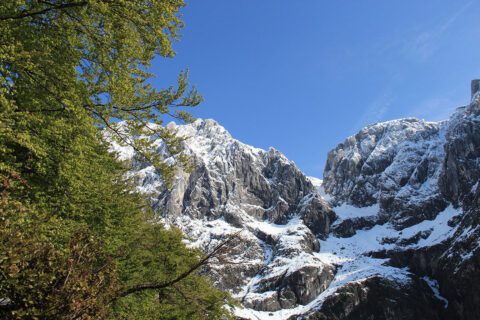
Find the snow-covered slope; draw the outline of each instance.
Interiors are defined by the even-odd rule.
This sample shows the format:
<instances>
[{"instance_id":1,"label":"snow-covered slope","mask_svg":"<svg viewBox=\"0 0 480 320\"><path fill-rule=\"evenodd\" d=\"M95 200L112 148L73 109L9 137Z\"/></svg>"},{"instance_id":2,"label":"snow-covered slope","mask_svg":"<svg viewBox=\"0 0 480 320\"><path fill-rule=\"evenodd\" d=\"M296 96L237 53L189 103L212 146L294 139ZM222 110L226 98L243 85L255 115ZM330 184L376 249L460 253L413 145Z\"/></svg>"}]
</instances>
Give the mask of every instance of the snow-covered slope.
<instances>
[{"instance_id":1,"label":"snow-covered slope","mask_svg":"<svg viewBox=\"0 0 480 320\"><path fill-rule=\"evenodd\" d=\"M352 285L346 292L354 296L347 299L351 303L361 303L366 309L358 307L344 318L353 319L367 317L377 319L403 317L407 319L477 319L480 312L480 295L475 293L474 287L480 285L480 228L479 207L480 191L478 187L480 176L480 111L479 92L472 90L472 100L469 106L458 108L449 120L435 123L414 119L405 119L390 121L369 126L347 139L330 152L325 170L323 187L326 193L331 196L330 201L338 218L331 227L332 233L325 244L321 242L322 248L329 251L347 252L346 256L356 256L353 261L364 259L384 259L383 267L392 267L396 275L406 274L410 281L409 290L398 280L397 285L418 300L433 292L436 303L424 301L422 313L414 310L390 312L390 316L377 314L375 310L385 310L385 306L374 304L353 293ZM369 270L376 264L371 260L362 268L355 266L354 270ZM322 313L339 318L329 308ZM365 281L361 288L370 289L371 282ZM334 307L343 304L339 300L331 299ZM417 283L427 284L429 288L418 289ZM400 305L405 297L393 297ZM479 81L474 81L471 88L478 88ZM392 291L384 287L380 292L384 294ZM440 308L437 301L443 302Z\"/></svg>"},{"instance_id":2,"label":"snow-covered slope","mask_svg":"<svg viewBox=\"0 0 480 320\"><path fill-rule=\"evenodd\" d=\"M230 245L227 251L210 265L208 271L219 287L230 290L243 306L234 310L239 318L253 319L475 319L472 315L480 311L480 294L465 297L467 290L456 288L455 281L472 291L474 285L480 284L479 255L480 222L478 208L480 196L480 109L476 94L470 105L459 109L450 120L436 123L413 119L401 119L373 125L348 138L329 153L323 180L305 176L290 160L273 148L267 151L244 144L235 139L221 126L213 120L199 120L187 125L170 124L168 128L187 138L183 145L195 164L192 172L178 171L173 190L167 191L154 168L136 160L133 151L112 143L112 149L120 153L121 159L133 159L132 173L140 191L150 193L154 207L165 224L175 225L185 232L191 246L199 247L207 252L230 234L240 232L240 239ZM169 157L161 141L156 141L159 154ZM460 269L472 279L471 284L459 273Z\"/></svg>"},{"instance_id":3,"label":"snow-covered slope","mask_svg":"<svg viewBox=\"0 0 480 320\"><path fill-rule=\"evenodd\" d=\"M311 302L332 280L336 268L330 262L321 260L318 254L320 238L325 238L329 232L329 226L335 215L317 193L316 189L294 164L279 152L272 148L267 151L248 146L236 140L221 126L213 120L198 120L190 124L177 126L170 123L169 129L186 138L184 146L194 163L194 169L191 173L179 171L172 191L165 189L160 177L151 166L143 167L141 161L131 161L137 165L132 172L137 182L140 191L147 191L154 196L153 205L165 223L175 225L185 232L192 245L208 251L231 234L241 231L240 240L233 243L225 255L217 259L209 267L209 272L219 287L230 290L248 308L266 312L289 309ZM129 150L113 144L112 149L122 153L122 158L135 157ZM159 142L159 153L169 158Z\"/></svg>"},{"instance_id":4,"label":"snow-covered slope","mask_svg":"<svg viewBox=\"0 0 480 320\"><path fill-rule=\"evenodd\" d=\"M368 126L355 135L348 138L329 153L324 175L324 187L327 193L332 195L335 203L345 203L360 207L368 205L378 204L384 213L389 215L388 219L402 226L417 223L426 218L432 218L447 206L440 194L438 183L444 157L445 132L448 122L429 122L410 118L408 119L395 120ZM428 210L418 211L428 206Z\"/></svg>"}]
</instances>

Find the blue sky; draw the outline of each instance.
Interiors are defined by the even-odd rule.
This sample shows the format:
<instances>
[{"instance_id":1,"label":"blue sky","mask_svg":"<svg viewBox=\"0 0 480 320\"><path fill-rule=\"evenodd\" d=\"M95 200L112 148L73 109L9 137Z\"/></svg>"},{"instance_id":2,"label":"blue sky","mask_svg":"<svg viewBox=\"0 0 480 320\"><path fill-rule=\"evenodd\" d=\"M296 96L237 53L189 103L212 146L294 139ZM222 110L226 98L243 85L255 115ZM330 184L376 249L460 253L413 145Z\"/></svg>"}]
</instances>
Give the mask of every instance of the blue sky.
<instances>
[{"instance_id":1,"label":"blue sky","mask_svg":"<svg viewBox=\"0 0 480 320\"><path fill-rule=\"evenodd\" d=\"M399 1L364 0L360 1L280 0L190 0L182 14L186 24L180 41L174 45L177 55L174 59L155 59L151 70L159 76L152 82L159 87L172 83L181 69L190 68L190 79L204 96L205 101L193 114L198 117L215 119L241 141L261 148L276 147L308 174L321 177L328 150L369 123L411 116L432 120L446 119L456 107L468 103L470 96L470 79L480 78L480 1L403 0Z\"/></svg>"}]
</instances>

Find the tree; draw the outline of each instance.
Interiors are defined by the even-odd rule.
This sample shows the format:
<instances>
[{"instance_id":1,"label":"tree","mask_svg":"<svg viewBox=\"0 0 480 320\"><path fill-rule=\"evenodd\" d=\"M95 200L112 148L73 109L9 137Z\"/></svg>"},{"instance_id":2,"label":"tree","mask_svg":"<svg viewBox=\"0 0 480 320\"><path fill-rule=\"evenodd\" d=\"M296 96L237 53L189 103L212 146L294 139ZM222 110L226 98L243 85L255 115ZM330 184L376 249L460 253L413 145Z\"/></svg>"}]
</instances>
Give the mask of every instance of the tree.
<instances>
[{"instance_id":1,"label":"tree","mask_svg":"<svg viewBox=\"0 0 480 320\"><path fill-rule=\"evenodd\" d=\"M0 229L0 242L5 249L0 252L0 317L8 319L101 319L105 318L120 319L229 319L229 313L223 306L232 302L227 294L212 287L209 280L198 273L200 269L217 250L203 259L200 252L187 249L183 243L182 233L177 229L165 230L161 225L146 223L145 212L135 208L141 199L134 192L123 195L106 188L109 180L98 179L94 182L102 186L89 191L99 193L103 199L97 209L94 219L82 205L72 207L65 212L76 212L71 218L59 217L34 205L25 205L8 196L10 182L4 181L5 188L0 197L0 219L3 223ZM111 177L111 171L100 172L106 167L98 165L90 168L100 170L94 173L104 177ZM86 196L82 204L88 207L97 204L97 199ZM109 184L115 188L120 184Z\"/></svg>"},{"instance_id":2,"label":"tree","mask_svg":"<svg viewBox=\"0 0 480 320\"><path fill-rule=\"evenodd\" d=\"M178 157L180 163L184 162L177 138L161 126L165 114L187 121L191 118L182 107L195 107L203 100L194 88L188 90L187 72L179 74L177 86L156 91L147 81L153 75L146 71L155 55L171 58L174 54L170 44L178 38L178 30L183 26L177 12L185 3L181 0L150 1L146 0L91 0L87 1L67 0L17 0L3 2L0 7L0 62L2 121L7 126L2 128L3 138L22 134L23 147L42 153L41 143L35 140L34 125L37 130L45 123L30 123L37 113L54 114L53 119L61 119L68 124L74 123L84 116L93 120L98 127L108 127L116 132L116 139L132 146L160 169L168 183L172 175L172 168L148 149L151 137L159 137L165 141L171 154ZM119 120L125 120L130 135L146 137L133 140L115 130L113 124ZM152 122L161 125L154 128L148 124Z\"/></svg>"},{"instance_id":3,"label":"tree","mask_svg":"<svg viewBox=\"0 0 480 320\"><path fill-rule=\"evenodd\" d=\"M117 278L115 264L111 257L105 254L100 242L87 230L78 229L70 234L63 229L69 227L65 221L49 217L17 203L8 203L8 198L2 196L1 215L4 224L0 230L0 242L3 249L0 256L0 318L5 319L99 319L107 316L109 308L108 303L118 290L119 282ZM66 243L59 241L63 236ZM42 222L47 218L49 223Z\"/></svg>"},{"instance_id":4,"label":"tree","mask_svg":"<svg viewBox=\"0 0 480 320\"><path fill-rule=\"evenodd\" d=\"M149 222L154 217L145 199L136 193L132 183L126 178L127 166L110 153L102 131L108 128L118 142L131 145L147 161L154 163L167 182L171 182L176 166L188 164L180 146L181 138L161 127L166 114L188 122L190 116L184 109L197 106L202 100L194 87L189 89L186 72L180 73L177 86L158 90L147 84L151 74L146 71L154 55L173 57L171 45L182 26L178 11L185 5L182 0L68 0L13 0L0 3L0 197L0 241L4 249L0 254L0 317L16 319L99 319L103 318L130 319L200 319L206 314L213 319L229 317L229 313L223 306L231 301L227 294L214 288L208 279L199 273L204 262L201 252L185 248L179 230L168 230ZM162 161L151 148L152 138L162 138L176 161L173 165ZM124 294L132 288L138 288L146 283L154 283L160 286ZM120 120L124 120L124 131L115 125Z\"/></svg>"}]
</instances>

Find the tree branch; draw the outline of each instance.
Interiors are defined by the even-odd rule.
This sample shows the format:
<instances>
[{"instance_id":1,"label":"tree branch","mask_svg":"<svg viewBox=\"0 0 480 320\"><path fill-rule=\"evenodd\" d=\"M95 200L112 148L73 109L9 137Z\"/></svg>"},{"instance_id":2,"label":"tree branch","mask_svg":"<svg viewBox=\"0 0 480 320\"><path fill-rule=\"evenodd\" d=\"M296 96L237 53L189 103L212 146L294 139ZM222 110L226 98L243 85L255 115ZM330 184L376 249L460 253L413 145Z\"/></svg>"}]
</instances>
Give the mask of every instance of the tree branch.
<instances>
[{"instance_id":1,"label":"tree branch","mask_svg":"<svg viewBox=\"0 0 480 320\"><path fill-rule=\"evenodd\" d=\"M36 16L37 15L41 15L53 10L60 10L68 8L84 6L89 2L85 1L80 1L82 2L66 3L65 3L57 5L53 5L50 7L40 10L31 12L27 11L25 11L17 15L6 16L0 17L0 21L3 21L13 19L20 19L28 17Z\"/></svg>"},{"instance_id":2,"label":"tree branch","mask_svg":"<svg viewBox=\"0 0 480 320\"><path fill-rule=\"evenodd\" d=\"M119 298L124 297L128 295L146 290L161 289L172 286L187 277L194 272L199 268L207 263L210 259L218 254L224 247L235 239L244 230L240 230L229 237L214 248L211 252L198 262L186 271L174 279L167 282L159 283L149 283L137 285L122 291L118 294L115 300Z\"/></svg>"}]
</instances>

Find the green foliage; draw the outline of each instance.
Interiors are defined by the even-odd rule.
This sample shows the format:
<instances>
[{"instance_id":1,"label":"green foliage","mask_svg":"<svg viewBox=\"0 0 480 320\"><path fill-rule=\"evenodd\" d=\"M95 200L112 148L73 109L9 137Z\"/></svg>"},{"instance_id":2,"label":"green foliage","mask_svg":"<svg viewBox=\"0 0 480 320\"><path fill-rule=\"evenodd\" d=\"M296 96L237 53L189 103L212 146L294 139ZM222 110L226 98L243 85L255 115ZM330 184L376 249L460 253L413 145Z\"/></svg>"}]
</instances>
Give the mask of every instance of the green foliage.
<instances>
[{"instance_id":1,"label":"green foliage","mask_svg":"<svg viewBox=\"0 0 480 320\"><path fill-rule=\"evenodd\" d=\"M102 249L102 244L87 230L79 228L70 222L41 213L12 200L3 194L0 205L0 217L3 223L0 233L0 242L3 249L0 255L0 294L3 304L0 308L0 318L5 319L95 319L105 317L108 312L108 306L118 289L119 284L114 261Z\"/></svg>"},{"instance_id":2,"label":"green foliage","mask_svg":"<svg viewBox=\"0 0 480 320\"><path fill-rule=\"evenodd\" d=\"M2 109L1 121L7 125L1 129L3 135L35 153L45 153L41 140L31 136L29 130L50 124L35 118L38 113L50 113L55 121L62 121L67 125L74 123L83 115L90 117L97 126L114 130L115 121L124 119L131 135L142 135L147 138L132 140L117 130L115 138L125 144L130 144L149 161L157 165L169 182L173 169L150 151L150 137L159 137L165 140L172 154L179 157L180 164L186 160L180 156L179 141L161 126L163 120L161 116L167 114L179 119L190 120L190 116L181 108L197 106L202 99L194 88L189 91L186 72L179 75L177 86L159 90L152 87L147 80L153 75L146 71L155 54L171 58L174 54L170 44L178 38L178 31L182 24L178 16L178 10L184 5L183 0L165 0L152 2L145 0L34 1L30 0L2 1L0 9L0 80L2 84L0 101ZM155 129L147 123L159 124Z\"/></svg>"},{"instance_id":3,"label":"green foliage","mask_svg":"<svg viewBox=\"0 0 480 320\"><path fill-rule=\"evenodd\" d=\"M44 198L39 196L40 210L37 205L21 203L15 198L19 193L12 180L6 181L0 204L0 220L2 224L0 231L0 241L4 250L0 252L0 297L6 297L13 302L6 308L0 308L0 316L15 319L28 319L35 317L42 319L95 319L108 318L117 319L225 319L230 316L223 306L232 302L228 295L212 287L209 280L196 272L171 287L119 297L121 290L140 284L153 282L166 283L174 279L197 263L202 256L200 252L186 248L180 231L175 229L167 230L158 224L152 224L153 213L149 213L141 197L133 192L129 182L123 179L125 169L99 143L100 149L85 156L91 147L87 144L78 144L77 148L84 149L84 158L75 161L75 166L66 165L65 180L71 179L70 184L65 183L66 190L56 198L52 195L47 199L56 200L54 210L46 204ZM111 170L115 164L118 171Z\"/></svg>"},{"instance_id":4,"label":"green foliage","mask_svg":"<svg viewBox=\"0 0 480 320\"><path fill-rule=\"evenodd\" d=\"M229 314L222 306L233 303L232 299L224 292L213 288L208 278L195 274L171 286L157 290L141 292L126 297L119 301L113 314L113 319L230 319ZM125 248L125 253L121 260L122 272L121 276L122 282L131 284L129 287L139 284L155 282L166 283L174 279L197 263L202 254L194 250L185 250L182 240L182 233L175 229L167 231L160 225L142 227L135 237L131 237ZM182 307L178 306L180 300Z\"/></svg>"},{"instance_id":5,"label":"green foliage","mask_svg":"<svg viewBox=\"0 0 480 320\"><path fill-rule=\"evenodd\" d=\"M106 128L118 142L131 145L143 157L157 166L167 183L171 182L175 168L163 162L152 150L152 138L162 138L179 166L189 164L182 152L181 139L162 127L163 114L188 121L192 118L181 108L197 106L202 101L195 89L189 89L186 73L180 74L177 86L158 90L147 84L151 75L146 71L153 56L173 57L171 42L177 39L182 24L178 12L185 4L180 0L149 1L145 0L41 0L12 0L0 2L0 244L0 318L11 319L225 319L231 315L223 306L232 301L226 294L214 288L208 279L195 272L172 285L121 296L125 289L147 282L169 283L198 263L202 253L185 248L179 230L168 230L151 222L154 217L145 199L139 195L126 177L127 167L110 153L103 137ZM115 126L118 120L124 120L124 131ZM130 139L126 132L142 139Z\"/></svg>"}]
</instances>

